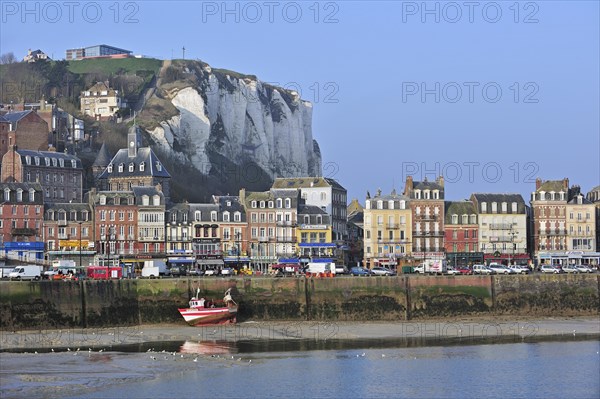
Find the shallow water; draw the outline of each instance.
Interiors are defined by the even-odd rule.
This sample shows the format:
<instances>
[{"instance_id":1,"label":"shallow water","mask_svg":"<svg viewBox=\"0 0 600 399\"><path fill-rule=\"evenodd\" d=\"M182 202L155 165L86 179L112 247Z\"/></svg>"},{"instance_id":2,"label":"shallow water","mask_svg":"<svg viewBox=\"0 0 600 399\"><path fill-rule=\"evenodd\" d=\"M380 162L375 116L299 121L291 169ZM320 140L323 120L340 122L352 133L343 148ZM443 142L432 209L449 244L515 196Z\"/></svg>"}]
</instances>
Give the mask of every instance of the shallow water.
<instances>
[{"instance_id":1,"label":"shallow water","mask_svg":"<svg viewBox=\"0 0 600 399\"><path fill-rule=\"evenodd\" d=\"M341 342L327 348L316 349L292 347L286 350L280 346L269 348L269 342L201 342L157 343L143 352L90 351L28 354L2 353L0 385L3 397L164 398L183 397L255 397L394 398L401 397L444 398L540 397L547 398L596 398L600 396L600 341L517 343L413 347L401 347L381 339L379 343L351 342L345 347Z\"/></svg>"}]
</instances>

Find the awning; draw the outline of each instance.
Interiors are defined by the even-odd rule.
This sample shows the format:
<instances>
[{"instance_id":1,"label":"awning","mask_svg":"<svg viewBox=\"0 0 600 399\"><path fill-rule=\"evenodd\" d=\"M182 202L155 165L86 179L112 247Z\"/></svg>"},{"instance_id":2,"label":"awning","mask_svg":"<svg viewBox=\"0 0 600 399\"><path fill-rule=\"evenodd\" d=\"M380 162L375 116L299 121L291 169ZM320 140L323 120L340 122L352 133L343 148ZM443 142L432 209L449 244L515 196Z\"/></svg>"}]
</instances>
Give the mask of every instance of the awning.
<instances>
[{"instance_id":1,"label":"awning","mask_svg":"<svg viewBox=\"0 0 600 399\"><path fill-rule=\"evenodd\" d=\"M222 259L200 259L196 262L200 265L222 265L224 264Z\"/></svg>"},{"instance_id":2,"label":"awning","mask_svg":"<svg viewBox=\"0 0 600 399\"><path fill-rule=\"evenodd\" d=\"M170 258L166 261L168 261L168 263L190 263L190 264L194 262L194 259L188 258L189 259L183 258Z\"/></svg>"},{"instance_id":3,"label":"awning","mask_svg":"<svg viewBox=\"0 0 600 399\"><path fill-rule=\"evenodd\" d=\"M287 263L288 264L297 264L299 263L299 259L297 258L280 258L279 261L279 263L283 264Z\"/></svg>"},{"instance_id":4,"label":"awning","mask_svg":"<svg viewBox=\"0 0 600 399\"><path fill-rule=\"evenodd\" d=\"M224 262L229 263L246 262L250 262L250 258L246 256L240 256L239 258L236 256L231 256L223 258Z\"/></svg>"},{"instance_id":5,"label":"awning","mask_svg":"<svg viewBox=\"0 0 600 399\"><path fill-rule=\"evenodd\" d=\"M333 243L299 243L298 245L301 247L318 247L331 248L335 248L337 244Z\"/></svg>"}]
</instances>

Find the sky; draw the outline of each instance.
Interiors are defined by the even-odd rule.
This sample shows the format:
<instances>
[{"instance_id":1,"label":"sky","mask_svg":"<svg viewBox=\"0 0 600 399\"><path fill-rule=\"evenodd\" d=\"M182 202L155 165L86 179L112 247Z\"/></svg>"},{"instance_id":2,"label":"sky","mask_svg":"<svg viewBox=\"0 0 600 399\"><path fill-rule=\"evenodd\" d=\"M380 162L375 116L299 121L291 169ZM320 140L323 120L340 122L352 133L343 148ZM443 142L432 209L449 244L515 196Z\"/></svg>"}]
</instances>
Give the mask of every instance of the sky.
<instances>
[{"instance_id":1,"label":"sky","mask_svg":"<svg viewBox=\"0 0 600 399\"><path fill-rule=\"evenodd\" d=\"M528 204L537 176L543 180L558 180L566 177L585 192L600 184L600 60L599 1L460 1L456 2L416 1L270 1L244 2L88 1L26 2L1 0L0 53L12 52L21 59L29 49L41 49L55 59L63 59L68 48L107 44L161 59L181 58L185 46L185 59L201 59L212 66L255 75L261 80L299 91L303 99L313 102L313 136L320 145L323 161L323 176L336 178L348 191L348 199L357 198L363 204L367 192L402 190L408 174L418 181L444 174L446 200L462 200L475 192L520 193Z\"/></svg>"}]
</instances>

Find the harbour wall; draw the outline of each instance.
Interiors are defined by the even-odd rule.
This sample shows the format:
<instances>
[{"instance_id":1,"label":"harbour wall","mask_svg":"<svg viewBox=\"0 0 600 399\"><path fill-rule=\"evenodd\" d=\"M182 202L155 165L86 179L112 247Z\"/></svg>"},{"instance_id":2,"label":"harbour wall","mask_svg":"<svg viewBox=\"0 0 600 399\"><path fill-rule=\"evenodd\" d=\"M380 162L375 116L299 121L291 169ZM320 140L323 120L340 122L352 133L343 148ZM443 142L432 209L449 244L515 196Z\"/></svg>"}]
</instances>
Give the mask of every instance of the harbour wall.
<instances>
[{"instance_id":1,"label":"harbour wall","mask_svg":"<svg viewBox=\"0 0 600 399\"><path fill-rule=\"evenodd\" d=\"M535 274L519 276L427 276L405 275L393 277L277 278L264 277L148 279L96 281L92 280L74 281L0 282L0 330L44 329L78 327L105 327L168 323L184 323L177 309L188 306L189 299L199 287L202 297L219 300L227 288L232 288L233 297L240 305L238 321L259 320L370 321L395 321L469 317L491 317L504 315L533 317L546 316L597 316L600 312L600 275L547 275Z\"/></svg>"}]
</instances>

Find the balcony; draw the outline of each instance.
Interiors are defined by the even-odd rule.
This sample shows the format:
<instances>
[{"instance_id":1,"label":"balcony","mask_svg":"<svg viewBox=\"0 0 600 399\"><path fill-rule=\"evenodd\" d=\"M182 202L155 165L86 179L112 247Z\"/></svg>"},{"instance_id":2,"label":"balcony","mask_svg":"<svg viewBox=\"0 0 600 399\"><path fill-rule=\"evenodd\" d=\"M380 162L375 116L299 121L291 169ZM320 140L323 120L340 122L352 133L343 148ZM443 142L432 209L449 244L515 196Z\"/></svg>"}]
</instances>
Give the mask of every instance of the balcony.
<instances>
[{"instance_id":1,"label":"balcony","mask_svg":"<svg viewBox=\"0 0 600 399\"><path fill-rule=\"evenodd\" d=\"M11 232L12 236L35 236L36 234L36 229L34 228L13 228Z\"/></svg>"},{"instance_id":2,"label":"balcony","mask_svg":"<svg viewBox=\"0 0 600 399\"><path fill-rule=\"evenodd\" d=\"M499 237L490 237L489 240L491 242L511 242L512 237L508 236L501 236Z\"/></svg>"},{"instance_id":3,"label":"balcony","mask_svg":"<svg viewBox=\"0 0 600 399\"><path fill-rule=\"evenodd\" d=\"M291 227L296 226L296 222L290 221L277 221L276 224L278 226L287 226Z\"/></svg>"},{"instance_id":4,"label":"balcony","mask_svg":"<svg viewBox=\"0 0 600 399\"><path fill-rule=\"evenodd\" d=\"M490 229L495 230L511 230L513 227L514 226L510 223L490 223L489 226Z\"/></svg>"},{"instance_id":5,"label":"balcony","mask_svg":"<svg viewBox=\"0 0 600 399\"><path fill-rule=\"evenodd\" d=\"M118 234L118 240L122 241L125 240L125 236L124 234L120 234L119 236Z\"/></svg>"},{"instance_id":6,"label":"balcony","mask_svg":"<svg viewBox=\"0 0 600 399\"><path fill-rule=\"evenodd\" d=\"M60 234L60 233L57 235L58 239L62 240L66 240L70 237L66 234Z\"/></svg>"},{"instance_id":7,"label":"balcony","mask_svg":"<svg viewBox=\"0 0 600 399\"><path fill-rule=\"evenodd\" d=\"M438 217L438 215L416 214L416 218L420 220L426 220L424 221L431 220L436 220Z\"/></svg>"},{"instance_id":8,"label":"balcony","mask_svg":"<svg viewBox=\"0 0 600 399\"><path fill-rule=\"evenodd\" d=\"M269 242L269 238L267 237L259 237L258 240L260 242Z\"/></svg>"},{"instance_id":9,"label":"balcony","mask_svg":"<svg viewBox=\"0 0 600 399\"><path fill-rule=\"evenodd\" d=\"M278 236L277 238L276 236L276 241L282 243L280 242L285 242L294 243L297 241L297 237L287 236Z\"/></svg>"},{"instance_id":10,"label":"balcony","mask_svg":"<svg viewBox=\"0 0 600 399\"><path fill-rule=\"evenodd\" d=\"M413 236L418 237L440 237L444 236L444 232L442 231L415 231L413 234Z\"/></svg>"},{"instance_id":11,"label":"balcony","mask_svg":"<svg viewBox=\"0 0 600 399\"><path fill-rule=\"evenodd\" d=\"M68 223L66 219L59 219L57 222L58 226L67 226Z\"/></svg>"},{"instance_id":12,"label":"balcony","mask_svg":"<svg viewBox=\"0 0 600 399\"><path fill-rule=\"evenodd\" d=\"M554 229L550 230L540 230L540 235L552 236L556 236L565 235L567 234L565 229Z\"/></svg>"},{"instance_id":13,"label":"balcony","mask_svg":"<svg viewBox=\"0 0 600 399\"><path fill-rule=\"evenodd\" d=\"M396 229L400 227L400 224L396 223L388 223L386 226L387 229Z\"/></svg>"}]
</instances>

